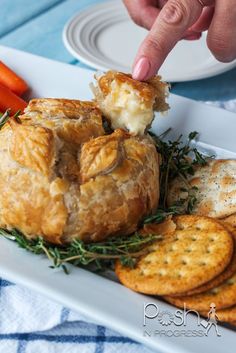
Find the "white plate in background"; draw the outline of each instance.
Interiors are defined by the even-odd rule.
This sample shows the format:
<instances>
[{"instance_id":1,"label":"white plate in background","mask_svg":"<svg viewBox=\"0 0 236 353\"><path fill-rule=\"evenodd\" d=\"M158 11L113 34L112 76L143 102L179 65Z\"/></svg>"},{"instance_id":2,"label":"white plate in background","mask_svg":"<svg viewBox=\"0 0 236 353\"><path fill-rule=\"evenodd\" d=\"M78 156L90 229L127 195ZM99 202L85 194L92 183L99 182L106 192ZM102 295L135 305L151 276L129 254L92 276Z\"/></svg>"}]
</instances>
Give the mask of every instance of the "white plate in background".
<instances>
[{"instance_id":1,"label":"white plate in background","mask_svg":"<svg viewBox=\"0 0 236 353\"><path fill-rule=\"evenodd\" d=\"M158 330L165 330L166 326L161 326L158 320L149 320L148 325L143 327L143 304L149 302L157 304L161 311L167 311L171 314L175 314L176 308L157 299L136 293L115 282L112 277L106 278L91 272L71 266L69 275L65 275L61 269L53 270L48 267L50 263L45 257L33 254L19 248L15 243L0 237L0 276L33 289L66 306L92 318L98 322L109 327L146 345L159 353L197 353L201 352L212 353L235 353L235 332L222 326L218 327L222 337L216 337L214 330L210 330L209 337L170 337L163 335L159 336L154 334L150 337L144 336L144 329L154 333ZM169 101L171 109L168 115L164 117L157 116L153 125L154 132L161 133L171 126L173 128L171 137L176 138L181 132L185 135L192 131L200 131L200 147L217 154L217 157L226 157L236 158L236 146L235 142L236 120L235 114L216 108L173 95L170 95ZM93 72L70 65L64 64L5 47L0 47L0 58L27 81L32 89L30 97L56 97L89 100L92 96L88 85L93 79ZM189 315L186 326L174 328L187 331L199 329L194 315Z\"/></svg>"},{"instance_id":2,"label":"white plate in background","mask_svg":"<svg viewBox=\"0 0 236 353\"><path fill-rule=\"evenodd\" d=\"M130 72L138 48L147 33L146 30L134 24L130 19L124 6L120 0L114 0L92 6L85 10L79 13L68 22L64 29L63 36L63 40L65 45L68 50L74 57L96 69L103 70L111 69L124 72ZM195 80L210 77L227 71L236 66L236 61L226 64L218 62L209 51L206 44L206 34L203 34L202 39L195 41L188 41L184 40L180 41L170 54L160 70L163 79L170 82L177 82Z\"/></svg>"}]
</instances>

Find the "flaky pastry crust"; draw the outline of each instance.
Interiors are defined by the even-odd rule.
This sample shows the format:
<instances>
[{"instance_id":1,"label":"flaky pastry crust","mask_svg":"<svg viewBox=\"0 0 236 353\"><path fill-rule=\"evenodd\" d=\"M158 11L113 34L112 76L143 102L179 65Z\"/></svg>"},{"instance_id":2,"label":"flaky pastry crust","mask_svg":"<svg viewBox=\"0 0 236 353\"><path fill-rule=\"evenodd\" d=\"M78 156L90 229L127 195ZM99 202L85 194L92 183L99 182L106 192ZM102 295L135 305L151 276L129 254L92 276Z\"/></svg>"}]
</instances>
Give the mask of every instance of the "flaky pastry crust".
<instances>
[{"instance_id":1,"label":"flaky pastry crust","mask_svg":"<svg viewBox=\"0 0 236 353\"><path fill-rule=\"evenodd\" d=\"M30 102L24 114L20 117L21 123L11 119L0 132L0 227L9 229L17 228L30 238L41 236L52 243L61 244L70 242L74 239L81 239L87 242L98 241L112 235L129 234L136 230L139 222L143 217L156 209L159 196L159 167L158 156L151 138L147 136L135 137L120 129L109 135L105 135L102 123L102 115L95 103L60 99L35 99Z\"/></svg>"},{"instance_id":2,"label":"flaky pastry crust","mask_svg":"<svg viewBox=\"0 0 236 353\"><path fill-rule=\"evenodd\" d=\"M110 122L113 129L120 128L127 130L133 135L142 135L151 124L154 117L154 112L164 112L168 110L169 106L166 102L166 98L168 94L169 85L161 81L161 77L159 76L154 77L145 82L142 82L132 79L131 75L113 71L109 71L99 77L96 75L97 85L92 87L96 99L104 115Z\"/></svg>"}]
</instances>

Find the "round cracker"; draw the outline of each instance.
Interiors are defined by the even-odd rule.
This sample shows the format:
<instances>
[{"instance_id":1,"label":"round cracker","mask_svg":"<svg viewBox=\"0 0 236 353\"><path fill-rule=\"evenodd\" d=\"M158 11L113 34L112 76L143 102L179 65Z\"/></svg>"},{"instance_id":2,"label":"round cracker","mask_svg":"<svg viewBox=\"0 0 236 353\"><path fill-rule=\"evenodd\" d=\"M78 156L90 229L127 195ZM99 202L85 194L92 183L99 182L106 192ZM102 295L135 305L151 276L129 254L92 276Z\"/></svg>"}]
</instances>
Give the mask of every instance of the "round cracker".
<instances>
[{"instance_id":1,"label":"round cracker","mask_svg":"<svg viewBox=\"0 0 236 353\"><path fill-rule=\"evenodd\" d=\"M234 250L231 262L229 264L226 268L221 274L214 278L210 281L196 288L185 293L182 293L181 296L189 295L193 295L205 292L210 290L218 286L233 275L236 271L236 229L228 224L225 224L225 223L221 221L221 223L231 234L234 240Z\"/></svg>"},{"instance_id":2,"label":"round cracker","mask_svg":"<svg viewBox=\"0 0 236 353\"><path fill-rule=\"evenodd\" d=\"M211 280L222 272L230 262L233 250L233 241L229 232L216 220L201 216L184 215L173 218L177 228L171 233L165 235L161 241L157 241L149 247L149 252L138 259L135 268L131 269L122 265L120 261L117 261L115 271L120 281L126 286L136 291L147 294L158 295L168 295L185 292Z\"/></svg>"},{"instance_id":3,"label":"round cracker","mask_svg":"<svg viewBox=\"0 0 236 353\"><path fill-rule=\"evenodd\" d=\"M233 214L229 216L222 219L220 220L222 221L227 224L228 224L234 228L235 230L236 228L236 214Z\"/></svg>"},{"instance_id":4,"label":"round cracker","mask_svg":"<svg viewBox=\"0 0 236 353\"><path fill-rule=\"evenodd\" d=\"M194 174L188 176L189 185L197 187L197 194L196 192L197 201L193 208L192 213L216 218L224 218L236 213L236 160L219 159L220 160L215 159L208 161L207 165L196 167ZM170 206L174 204L181 199L186 198L186 193L182 190L186 188L185 182L179 176L171 182L168 192L167 204Z\"/></svg>"},{"instance_id":5,"label":"round cracker","mask_svg":"<svg viewBox=\"0 0 236 353\"><path fill-rule=\"evenodd\" d=\"M236 322L236 305L231 307L230 307L226 309L219 310L218 311L216 306L216 313L219 320L225 322L232 323ZM201 312L200 314L206 317L207 317L208 313L209 312L203 311L205 312Z\"/></svg>"},{"instance_id":6,"label":"round cracker","mask_svg":"<svg viewBox=\"0 0 236 353\"><path fill-rule=\"evenodd\" d=\"M206 292L192 296L185 296L177 297L165 296L164 299L174 305L181 308L187 307L188 309L192 309L200 311L208 311L211 303L215 303L217 309L224 309L232 306L236 304L236 272L235 274L228 279L222 284L217 287L210 290Z\"/></svg>"}]
</instances>

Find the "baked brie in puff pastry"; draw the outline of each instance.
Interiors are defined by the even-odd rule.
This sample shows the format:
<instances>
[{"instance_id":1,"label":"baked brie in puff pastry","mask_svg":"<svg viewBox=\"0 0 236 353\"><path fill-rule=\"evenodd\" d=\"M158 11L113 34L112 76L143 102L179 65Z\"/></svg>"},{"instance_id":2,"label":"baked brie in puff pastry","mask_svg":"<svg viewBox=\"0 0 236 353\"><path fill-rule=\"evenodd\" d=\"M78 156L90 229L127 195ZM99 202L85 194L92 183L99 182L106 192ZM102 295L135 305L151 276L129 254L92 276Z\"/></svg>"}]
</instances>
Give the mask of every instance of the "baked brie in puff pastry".
<instances>
[{"instance_id":1,"label":"baked brie in puff pastry","mask_svg":"<svg viewBox=\"0 0 236 353\"><path fill-rule=\"evenodd\" d=\"M168 110L170 106L165 102L169 92L169 87L167 83L161 81L161 77L157 76L150 79L146 82L142 82L132 79L131 75L113 71L109 71L105 74L100 76L94 76L97 80L97 86L91 86L96 99L103 114L110 122L112 129L121 128L127 130L133 135L140 135L144 134L145 130L150 127L154 117L154 112L164 112Z\"/></svg>"},{"instance_id":2,"label":"baked brie in puff pastry","mask_svg":"<svg viewBox=\"0 0 236 353\"><path fill-rule=\"evenodd\" d=\"M62 244L70 242L76 238L88 242L100 241L111 235L127 235L136 230L141 219L155 210L158 204L159 192L159 166L158 155L150 136L133 136L121 129L117 129L111 135L106 135L102 123L102 115L95 103L61 99L34 99L29 104L19 121L11 119L7 122L0 132L0 227L9 229L17 228L30 238L41 236L50 242L57 244Z\"/></svg>"}]
</instances>

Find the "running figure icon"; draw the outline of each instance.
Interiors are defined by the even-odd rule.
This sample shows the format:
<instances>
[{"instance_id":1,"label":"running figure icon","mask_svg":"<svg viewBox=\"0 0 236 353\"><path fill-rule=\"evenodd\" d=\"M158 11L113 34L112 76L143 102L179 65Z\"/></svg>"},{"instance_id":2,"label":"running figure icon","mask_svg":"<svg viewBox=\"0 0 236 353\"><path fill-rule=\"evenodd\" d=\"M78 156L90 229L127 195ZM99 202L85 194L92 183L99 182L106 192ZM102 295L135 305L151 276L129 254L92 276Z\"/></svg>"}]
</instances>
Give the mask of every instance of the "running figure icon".
<instances>
[{"instance_id":1,"label":"running figure icon","mask_svg":"<svg viewBox=\"0 0 236 353\"><path fill-rule=\"evenodd\" d=\"M217 336L221 336L221 334L219 332L217 324L217 321L219 321L219 319L216 313L216 307L215 303L211 303L210 306L210 311L208 313L208 324L206 328L206 336L208 336L208 333L211 327L214 326Z\"/></svg>"}]
</instances>

